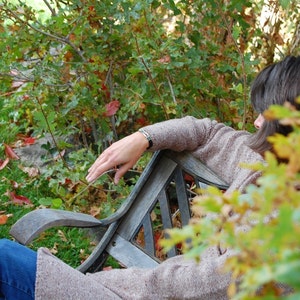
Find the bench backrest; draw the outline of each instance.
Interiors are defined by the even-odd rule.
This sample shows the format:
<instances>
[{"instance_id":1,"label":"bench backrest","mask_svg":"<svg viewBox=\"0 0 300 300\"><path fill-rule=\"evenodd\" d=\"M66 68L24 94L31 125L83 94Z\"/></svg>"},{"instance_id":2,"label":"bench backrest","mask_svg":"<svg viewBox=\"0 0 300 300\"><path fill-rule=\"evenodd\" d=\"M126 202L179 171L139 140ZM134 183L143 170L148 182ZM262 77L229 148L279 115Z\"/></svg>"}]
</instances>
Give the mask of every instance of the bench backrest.
<instances>
[{"instance_id":1,"label":"bench backrest","mask_svg":"<svg viewBox=\"0 0 300 300\"><path fill-rule=\"evenodd\" d=\"M115 225L117 228L106 247L105 252L113 257L127 267L137 266L146 268L155 266L168 257L174 256L180 254L180 249L176 247L172 249L165 255L161 250L157 242L161 238L164 233L164 229L182 226L188 224L191 216L190 205L191 199L196 195L193 191L193 186L204 188L204 185L213 185L225 190L229 186L201 162L189 153L178 153L166 150L155 153L154 155L128 199L130 207L121 219L119 219L119 223Z\"/></svg>"}]
</instances>

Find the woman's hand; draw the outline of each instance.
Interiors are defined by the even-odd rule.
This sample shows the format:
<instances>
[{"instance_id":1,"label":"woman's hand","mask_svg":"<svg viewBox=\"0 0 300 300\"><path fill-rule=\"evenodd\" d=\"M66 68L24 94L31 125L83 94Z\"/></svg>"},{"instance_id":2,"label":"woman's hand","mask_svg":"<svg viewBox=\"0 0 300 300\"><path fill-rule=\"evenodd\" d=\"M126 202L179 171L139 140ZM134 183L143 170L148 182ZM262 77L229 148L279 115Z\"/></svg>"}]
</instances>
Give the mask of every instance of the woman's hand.
<instances>
[{"instance_id":1,"label":"woman's hand","mask_svg":"<svg viewBox=\"0 0 300 300\"><path fill-rule=\"evenodd\" d=\"M141 132L136 132L114 143L101 154L90 168L87 175L86 179L89 183L94 181L105 172L113 168L118 168L115 174L114 181L117 184L122 176L131 168L132 168L139 159L148 146L149 145L147 140Z\"/></svg>"}]
</instances>

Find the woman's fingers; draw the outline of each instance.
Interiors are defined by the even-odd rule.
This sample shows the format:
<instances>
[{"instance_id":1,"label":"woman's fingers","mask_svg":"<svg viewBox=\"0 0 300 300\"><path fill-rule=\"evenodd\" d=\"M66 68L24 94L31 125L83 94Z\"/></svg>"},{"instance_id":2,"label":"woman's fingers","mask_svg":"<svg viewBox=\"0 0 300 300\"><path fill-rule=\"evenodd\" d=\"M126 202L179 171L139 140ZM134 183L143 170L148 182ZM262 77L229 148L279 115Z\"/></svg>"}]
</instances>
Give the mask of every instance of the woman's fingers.
<instances>
[{"instance_id":1,"label":"woman's fingers","mask_svg":"<svg viewBox=\"0 0 300 300\"><path fill-rule=\"evenodd\" d=\"M122 176L132 167L133 167L143 153L148 147L148 142L144 136L139 132L137 132L118 141L113 144L108 148L100 155L89 169L86 179L89 183L94 181L105 172L111 169L119 167L115 175L115 182L117 183Z\"/></svg>"},{"instance_id":2,"label":"woman's fingers","mask_svg":"<svg viewBox=\"0 0 300 300\"><path fill-rule=\"evenodd\" d=\"M118 157L115 153L113 153L117 151L112 151L109 146L109 148L104 151L96 160L90 168L89 168L87 177L86 178L87 181L90 182L94 181L105 172L111 169L115 168L119 165L123 163L122 161L122 157Z\"/></svg>"},{"instance_id":3,"label":"woman's fingers","mask_svg":"<svg viewBox=\"0 0 300 300\"><path fill-rule=\"evenodd\" d=\"M105 172L111 169L107 163L102 163L104 164L100 164L98 168L98 164L94 164L93 167L91 167L87 176L86 175L86 179L88 182L92 182L94 181L99 177Z\"/></svg>"},{"instance_id":4,"label":"woman's fingers","mask_svg":"<svg viewBox=\"0 0 300 300\"><path fill-rule=\"evenodd\" d=\"M118 184L119 181L122 176L123 178L124 174L135 164L127 163L129 164L125 164L119 167L116 171L114 178L114 183L117 184Z\"/></svg>"}]
</instances>

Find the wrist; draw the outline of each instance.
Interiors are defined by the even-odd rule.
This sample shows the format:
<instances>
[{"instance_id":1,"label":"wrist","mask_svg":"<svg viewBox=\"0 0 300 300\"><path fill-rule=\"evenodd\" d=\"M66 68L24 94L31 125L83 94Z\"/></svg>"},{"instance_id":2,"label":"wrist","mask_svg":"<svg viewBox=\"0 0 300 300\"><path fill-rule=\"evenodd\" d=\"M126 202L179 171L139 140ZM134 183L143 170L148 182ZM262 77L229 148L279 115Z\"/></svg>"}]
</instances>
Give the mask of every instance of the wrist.
<instances>
[{"instance_id":1,"label":"wrist","mask_svg":"<svg viewBox=\"0 0 300 300\"><path fill-rule=\"evenodd\" d=\"M145 138L148 142L148 147L145 149L149 149L153 146L153 142L151 137L149 133L142 128L137 131L140 132Z\"/></svg>"}]
</instances>

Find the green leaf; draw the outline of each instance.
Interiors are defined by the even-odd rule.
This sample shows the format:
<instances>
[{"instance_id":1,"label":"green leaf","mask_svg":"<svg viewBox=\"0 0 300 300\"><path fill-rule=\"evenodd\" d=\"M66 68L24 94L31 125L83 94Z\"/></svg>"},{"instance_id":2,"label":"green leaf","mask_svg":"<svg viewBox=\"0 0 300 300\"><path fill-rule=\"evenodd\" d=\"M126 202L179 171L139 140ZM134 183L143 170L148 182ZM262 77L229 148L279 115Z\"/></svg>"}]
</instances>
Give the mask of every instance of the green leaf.
<instances>
[{"instance_id":1,"label":"green leaf","mask_svg":"<svg viewBox=\"0 0 300 300\"><path fill-rule=\"evenodd\" d=\"M291 0L279 0L280 4L281 5L283 9L287 9L291 2Z\"/></svg>"},{"instance_id":2,"label":"green leaf","mask_svg":"<svg viewBox=\"0 0 300 300\"><path fill-rule=\"evenodd\" d=\"M50 131L54 132L57 124L55 122L55 112L51 111L45 116L42 112L38 111L34 112L34 119L36 120L37 124L38 127L42 130L46 131L46 132Z\"/></svg>"},{"instance_id":3,"label":"green leaf","mask_svg":"<svg viewBox=\"0 0 300 300\"><path fill-rule=\"evenodd\" d=\"M169 2L170 8L173 12L175 16L178 15L182 14L181 13L180 9L178 9L174 1L172 0L168 0Z\"/></svg>"},{"instance_id":4,"label":"green leaf","mask_svg":"<svg viewBox=\"0 0 300 300\"><path fill-rule=\"evenodd\" d=\"M54 198L56 199L52 199L52 203L51 207L57 209L58 209L62 207L62 199L58 198Z\"/></svg>"},{"instance_id":5,"label":"green leaf","mask_svg":"<svg viewBox=\"0 0 300 300\"><path fill-rule=\"evenodd\" d=\"M39 202L40 205L45 206L51 206L52 202L52 198L48 197L44 197L46 198L40 198L38 202Z\"/></svg>"}]
</instances>

